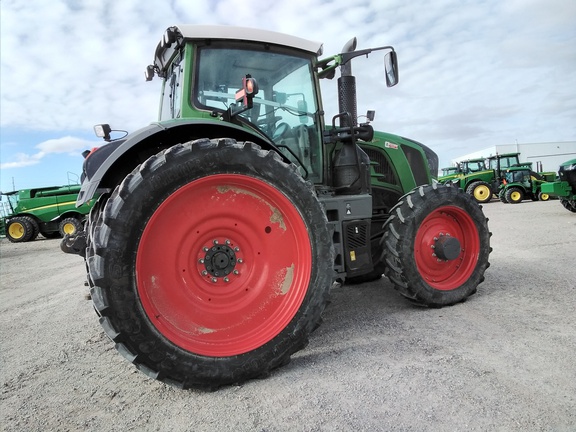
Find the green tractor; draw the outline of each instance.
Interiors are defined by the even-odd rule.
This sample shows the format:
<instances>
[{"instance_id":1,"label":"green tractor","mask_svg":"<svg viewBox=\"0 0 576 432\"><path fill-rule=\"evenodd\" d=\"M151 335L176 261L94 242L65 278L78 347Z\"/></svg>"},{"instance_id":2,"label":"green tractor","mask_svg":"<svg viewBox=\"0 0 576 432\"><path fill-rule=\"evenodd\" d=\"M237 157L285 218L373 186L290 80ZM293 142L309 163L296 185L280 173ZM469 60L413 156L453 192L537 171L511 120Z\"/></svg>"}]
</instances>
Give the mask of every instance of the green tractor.
<instances>
[{"instance_id":1,"label":"green tractor","mask_svg":"<svg viewBox=\"0 0 576 432\"><path fill-rule=\"evenodd\" d=\"M75 235L83 230L83 223L95 200L91 200L76 208L76 202L81 185L68 185L19 190L0 194L7 197L7 215L2 218L1 224L9 241L14 242L28 242L36 239L39 234L47 238L55 238L67 235Z\"/></svg>"},{"instance_id":2,"label":"green tractor","mask_svg":"<svg viewBox=\"0 0 576 432\"><path fill-rule=\"evenodd\" d=\"M576 213L576 159L572 159L560 165L558 173L558 181L549 182L542 185L542 192L546 193L552 196L559 197L562 205L569 211Z\"/></svg>"},{"instance_id":3,"label":"green tractor","mask_svg":"<svg viewBox=\"0 0 576 432\"><path fill-rule=\"evenodd\" d=\"M493 195L499 193L499 188L504 177L506 168L520 165L519 158L519 153L511 153L507 154L497 154L486 159L475 159L477 170L452 180L452 184L461 188L474 198L478 203L485 203L490 201Z\"/></svg>"},{"instance_id":4,"label":"green tractor","mask_svg":"<svg viewBox=\"0 0 576 432\"><path fill-rule=\"evenodd\" d=\"M540 175L532 171L530 166L520 166L506 169L505 178L499 190L499 199L504 203L509 203L514 204L519 203L525 199L530 199L533 201L546 201L550 199L550 195L542 190L542 186L547 181Z\"/></svg>"},{"instance_id":5,"label":"green tractor","mask_svg":"<svg viewBox=\"0 0 576 432\"><path fill-rule=\"evenodd\" d=\"M456 183L460 177L478 172L486 170L484 164L485 159L483 158L479 158L475 159L471 159L463 161L458 163L458 166L454 167L442 168L443 174L442 176L438 177L438 182L443 183L453 182L456 178Z\"/></svg>"},{"instance_id":6,"label":"green tractor","mask_svg":"<svg viewBox=\"0 0 576 432\"><path fill-rule=\"evenodd\" d=\"M449 180L451 180L457 177L462 174L462 172L460 168L460 166L454 166L450 167L442 168L441 167L442 175L438 177L438 182L443 183Z\"/></svg>"},{"instance_id":7,"label":"green tractor","mask_svg":"<svg viewBox=\"0 0 576 432\"><path fill-rule=\"evenodd\" d=\"M92 300L106 334L115 342L116 349L146 375L180 387L213 388L267 375L271 370L289 362L291 355L306 346L310 333L318 326L334 285L380 279L384 273L403 297L421 306L440 307L462 302L475 292L489 264L490 234L482 208L459 188L437 184L438 155L414 140L372 130L373 112L368 111L366 123L357 124L356 80L351 71L351 60L383 50L386 86L398 84L397 54L391 46L357 50L355 37L339 54L320 59L322 44L270 31L236 27L183 25L168 28L155 51L154 63L147 68L147 80L159 77L163 83L159 121L116 140L109 125L97 125L96 132L108 142L85 158L79 206L101 193L83 234L65 238L62 249L85 257ZM338 70L339 113L325 123L319 80L333 78Z\"/></svg>"}]
</instances>

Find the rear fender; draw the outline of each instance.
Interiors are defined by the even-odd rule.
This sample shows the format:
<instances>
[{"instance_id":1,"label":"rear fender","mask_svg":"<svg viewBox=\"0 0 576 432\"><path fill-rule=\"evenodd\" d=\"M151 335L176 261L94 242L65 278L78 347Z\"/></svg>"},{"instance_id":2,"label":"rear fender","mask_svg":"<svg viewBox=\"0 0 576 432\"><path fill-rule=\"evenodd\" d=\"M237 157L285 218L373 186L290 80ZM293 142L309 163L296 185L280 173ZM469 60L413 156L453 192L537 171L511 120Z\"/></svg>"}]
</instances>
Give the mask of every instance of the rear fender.
<instances>
[{"instance_id":1,"label":"rear fender","mask_svg":"<svg viewBox=\"0 0 576 432\"><path fill-rule=\"evenodd\" d=\"M96 157L98 150L92 155L88 156L84 163L83 181L76 204L77 207L92 199L97 192L103 193L112 191L131 171L151 156L174 145L202 138L231 138L241 141L251 141L267 149L275 149L285 161L289 162L275 146L262 135L237 125L220 121L209 121L202 119L196 120L182 120L163 123L153 123L128 135L125 139L112 142L101 147L101 151L107 151L105 159L95 164L90 162L91 157Z\"/></svg>"}]
</instances>

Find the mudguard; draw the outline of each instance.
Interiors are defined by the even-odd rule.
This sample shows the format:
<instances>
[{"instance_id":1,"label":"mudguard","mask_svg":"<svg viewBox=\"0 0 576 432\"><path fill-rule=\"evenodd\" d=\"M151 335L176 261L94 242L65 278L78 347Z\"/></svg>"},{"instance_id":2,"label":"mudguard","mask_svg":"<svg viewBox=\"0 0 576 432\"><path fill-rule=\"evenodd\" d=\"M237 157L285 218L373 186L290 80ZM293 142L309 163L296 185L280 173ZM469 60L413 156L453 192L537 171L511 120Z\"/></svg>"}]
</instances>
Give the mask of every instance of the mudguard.
<instances>
[{"instance_id":1,"label":"mudguard","mask_svg":"<svg viewBox=\"0 0 576 432\"><path fill-rule=\"evenodd\" d=\"M245 141L249 140L268 148L275 148L284 160L285 158L272 142L263 135L242 126L218 120L211 121L204 119L191 119L189 120L173 120L165 122L155 122L130 134L126 138L106 144L107 148L104 159L90 166L89 159L98 153L90 156L84 161L83 180L76 204L77 207L92 199L100 187L102 180L119 159L144 141L150 142L150 137L157 136L159 140L153 140L160 143L173 142L171 145L197 138L205 138L228 137ZM167 135L176 130L178 135L185 138L181 140L170 139ZM99 151L105 151L104 146ZM202 128L202 133L197 132ZM193 129L195 133L190 133Z\"/></svg>"}]
</instances>

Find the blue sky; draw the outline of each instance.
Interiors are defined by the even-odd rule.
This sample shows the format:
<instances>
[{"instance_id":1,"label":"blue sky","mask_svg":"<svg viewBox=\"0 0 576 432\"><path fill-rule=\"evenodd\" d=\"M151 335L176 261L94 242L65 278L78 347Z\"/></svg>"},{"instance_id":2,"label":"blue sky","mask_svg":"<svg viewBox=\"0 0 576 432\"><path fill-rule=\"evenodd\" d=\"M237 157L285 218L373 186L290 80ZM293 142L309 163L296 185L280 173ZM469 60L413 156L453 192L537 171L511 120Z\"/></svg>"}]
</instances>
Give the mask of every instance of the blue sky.
<instances>
[{"instance_id":1,"label":"blue sky","mask_svg":"<svg viewBox=\"0 0 576 432\"><path fill-rule=\"evenodd\" d=\"M348 39L358 36L358 49L393 44L399 55L400 85L386 89L379 56L353 62L358 84L358 113L376 109L375 128L419 140L437 152L442 166L449 164L450 159L498 144L569 141L576 139L576 2L565 0L412 0L334 1L279 0L264 3L235 0L207 0L155 2L136 0L79 1L67 0L1 0L0 5L0 174L2 191L67 183L81 172L82 151L103 143L93 135L92 125L105 122L118 129L133 131L156 120L160 81L145 82L143 71L152 61L154 49L166 27L175 24L217 24L249 26L284 32L324 43L324 55L337 54ZM326 116L336 115L336 80L323 83Z\"/></svg>"}]
</instances>

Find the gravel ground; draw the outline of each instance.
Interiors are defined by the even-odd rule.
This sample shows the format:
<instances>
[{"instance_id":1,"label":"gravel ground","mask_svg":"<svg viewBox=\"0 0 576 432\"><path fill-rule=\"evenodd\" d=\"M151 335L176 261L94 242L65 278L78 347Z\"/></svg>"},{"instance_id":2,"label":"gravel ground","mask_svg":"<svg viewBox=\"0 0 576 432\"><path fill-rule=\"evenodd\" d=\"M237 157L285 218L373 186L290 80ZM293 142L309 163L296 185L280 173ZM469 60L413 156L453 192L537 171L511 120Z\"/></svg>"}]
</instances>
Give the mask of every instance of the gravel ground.
<instances>
[{"instance_id":1,"label":"gravel ground","mask_svg":"<svg viewBox=\"0 0 576 432\"><path fill-rule=\"evenodd\" d=\"M576 307L576 216L562 208L559 202L525 202L514 206L494 201L484 206L492 234L491 266L477 294L464 303L445 309L418 309L402 299L387 280L335 290L324 324L315 332L307 348L294 356L292 362L265 379L208 392L178 390L146 377L120 356L102 331L90 302L85 300L84 265L80 257L61 253L58 240L39 240L21 245L0 241L0 302L1 360L0 429L7 431L87 430L110 431L376 431L576 431L576 330L574 322Z\"/></svg>"}]
</instances>

